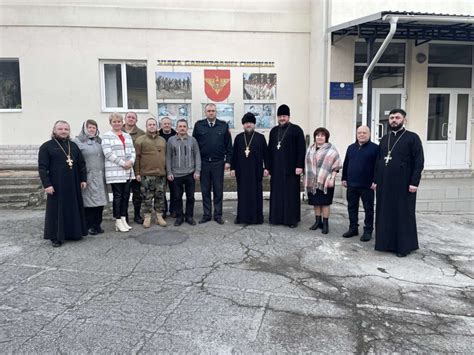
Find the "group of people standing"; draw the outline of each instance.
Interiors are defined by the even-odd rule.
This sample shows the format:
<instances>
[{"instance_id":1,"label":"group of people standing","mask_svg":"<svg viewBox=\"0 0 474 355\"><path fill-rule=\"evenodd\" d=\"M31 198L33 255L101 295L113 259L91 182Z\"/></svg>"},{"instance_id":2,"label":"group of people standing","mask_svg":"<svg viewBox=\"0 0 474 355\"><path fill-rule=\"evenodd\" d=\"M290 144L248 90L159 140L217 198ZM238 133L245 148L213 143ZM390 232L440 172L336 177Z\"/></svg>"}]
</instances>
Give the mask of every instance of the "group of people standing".
<instances>
[{"instance_id":1,"label":"group of people standing","mask_svg":"<svg viewBox=\"0 0 474 355\"><path fill-rule=\"evenodd\" d=\"M57 248L65 240L77 240L88 234L104 233L101 226L103 209L107 202L107 183L111 186L113 197L112 205L116 231L127 232L131 229L128 219L128 203L132 191L135 222L148 229L154 216L158 225L165 227L168 208L166 189L170 190L170 215L176 218L173 225L178 226L185 222L194 226L195 182L200 180L203 203L203 213L199 225L213 220L219 224L224 224L222 213L224 170L230 170L230 175L236 178L238 198L236 224L263 224L263 177L270 176L270 200L269 223L296 228L301 219L301 177L304 173L304 185L309 204L314 206L315 222L309 229L329 233L330 206L333 201L336 176L342 169L342 184L347 190L349 229L342 237L348 238L358 235L358 206L361 198L365 212L364 231L360 241L370 241L374 227L374 190L377 196L376 215L376 250L395 252L399 256L405 256L418 248L415 214L416 194L423 168L423 152L420 139L416 134L405 129L406 112L400 109L391 110L389 117L390 133L383 137L380 145L370 142L370 129L365 126L358 127L356 142L348 147L343 163L335 146L329 142L330 132L322 126L313 132L313 143L307 149L303 129L290 121L290 108L283 104L277 110L278 124L270 132L268 146L264 135L255 131L256 117L248 111L242 118L243 132L235 136L234 145L227 123L216 118L216 106L208 103L205 108L206 117L195 124L192 136L188 134L187 120L178 120L175 131L171 126L171 120L165 117L159 123L152 117L145 122L146 132L136 127L137 115L133 112L127 112L124 122L120 114L114 113L108 118L112 129L100 136L96 121L87 120L78 136L71 142L69 123L57 120L53 129L52 139L41 146L39 153L39 172L45 191L48 195L44 236ZM186 193L186 207L183 206L182 193Z\"/></svg>"}]
</instances>

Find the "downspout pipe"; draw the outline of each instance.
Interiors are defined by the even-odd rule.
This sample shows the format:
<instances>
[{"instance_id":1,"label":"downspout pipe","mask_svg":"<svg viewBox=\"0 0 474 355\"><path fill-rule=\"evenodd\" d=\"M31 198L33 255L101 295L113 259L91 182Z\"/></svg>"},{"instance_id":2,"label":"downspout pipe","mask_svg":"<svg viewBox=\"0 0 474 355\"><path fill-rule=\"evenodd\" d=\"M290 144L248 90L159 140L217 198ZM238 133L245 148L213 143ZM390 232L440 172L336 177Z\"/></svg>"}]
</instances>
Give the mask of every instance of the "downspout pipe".
<instances>
[{"instance_id":1,"label":"downspout pipe","mask_svg":"<svg viewBox=\"0 0 474 355\"><path fill-rule=\"evenodd\" d=\"M370 63L368 67L363 76L363 83L362 106L362 125L368 125L367 109L368 85L368 80L371 73L391 41L397 29L398 17L394 16L394 17L386 15L382 20L387 21L388 20L390 24L390 28L389 32L387 36L384 40L381 46ZM371 118L370 126L374 127L373 126L373 119ZM372 128L372 137L374 137L374 131Z\"/></svg>"}]
</instances>

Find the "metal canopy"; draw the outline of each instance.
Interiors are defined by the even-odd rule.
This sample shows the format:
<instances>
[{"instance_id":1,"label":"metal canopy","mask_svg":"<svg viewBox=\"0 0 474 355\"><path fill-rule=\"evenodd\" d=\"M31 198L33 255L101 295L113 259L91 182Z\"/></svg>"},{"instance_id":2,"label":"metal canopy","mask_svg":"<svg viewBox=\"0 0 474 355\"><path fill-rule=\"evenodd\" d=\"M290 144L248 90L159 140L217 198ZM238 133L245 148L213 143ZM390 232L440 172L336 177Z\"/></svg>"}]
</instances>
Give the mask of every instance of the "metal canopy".
<instances>
[{"instance_id":1,"label":"metal canopy","mask_svg":"<svg viewBox=\"0 0 474 355\"><path fill-rule=\"evenodd\" d=\"M418 45L428 42L432 40L474 42L474 16L410 12L384 11L335 26L328 28L327 32L331 33L332 43L338 42L336 41L347 36L356 36L362 38L368 38L383 39L387 37L390 29L390 24L385 20L390 17L398 17L397 29L392 39L408 39L415 40L415 44Z\"/></svg>"}]
</instances>

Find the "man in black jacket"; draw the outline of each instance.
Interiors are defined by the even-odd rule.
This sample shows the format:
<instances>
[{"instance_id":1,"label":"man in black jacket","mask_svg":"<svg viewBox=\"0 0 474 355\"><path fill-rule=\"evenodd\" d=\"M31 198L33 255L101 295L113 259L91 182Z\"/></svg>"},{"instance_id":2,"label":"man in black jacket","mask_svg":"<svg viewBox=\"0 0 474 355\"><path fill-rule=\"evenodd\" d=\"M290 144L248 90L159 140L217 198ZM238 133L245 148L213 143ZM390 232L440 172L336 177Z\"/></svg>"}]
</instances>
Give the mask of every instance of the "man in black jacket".
<instances>
[{"instance_id":1,"label":"man in black jacket","mask_svg":"<svg viewBox=\"0 0 474 355\"><path fill-rule=\"evenodd\" d=\"M222 213L224 170L229 170L232 157L232 140L227 123L216 118L216 105L211 103L205 106L205 118L196 122L193 132L193 136L197 141L199 145L202 165L201 172L201 190L203 202L203 216L199 223L206 223L212 219L211 187L214 195L214 219L218 224L223 224Z\"/></svg>"},{"instance_id":2,"label":"man in black jacket","mask_svg":"<svg viewBox=\"0 0 474 355\"><path fill-rule=\"evenodd\" d=\"M350 223L349 230L343 234L343 238L348 238L358 235L358 222L359 200L362 200L365 213L364 226L364 233L360 240L366 242L371 239L373 230L374 212L374 169L379 149L378 145L370 141L370 129L366 126L360 126L357 130L357 141L349 146L347 150L343 166L342 181L342 185L347 188L348 211Z\"/></svg>"}]
</instances>

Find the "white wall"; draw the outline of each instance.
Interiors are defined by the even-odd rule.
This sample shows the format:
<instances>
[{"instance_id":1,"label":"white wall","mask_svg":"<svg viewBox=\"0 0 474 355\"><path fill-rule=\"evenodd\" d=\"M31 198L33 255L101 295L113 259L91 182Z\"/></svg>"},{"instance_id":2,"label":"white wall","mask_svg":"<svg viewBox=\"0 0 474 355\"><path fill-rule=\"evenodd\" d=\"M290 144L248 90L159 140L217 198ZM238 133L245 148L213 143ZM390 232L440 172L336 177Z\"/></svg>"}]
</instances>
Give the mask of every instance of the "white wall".
<instances>
[{"instance_id":1,"label":"white wall","mask_svg":"<svg viewBox=\"0 0 474 355\"><path fill-rule=\"evenodd\" d=\"M171 70L171 67L156 67L156 59L163 59L275 61L275 68L264 68L261 72L277 72L277 104L286 103L291 107L293 121L302 125L306 130L308 99L307 85L309 62L309 33L234 32L230 31L192 31L145 29L84 28L79 27L4 27L0 33L0 57L20 58L22 97L22 113L0 113L0 144L38 144L48 138L54 120L65 119L71 123L73 133L77 133L86 118L96 118L102 131L108 126L108 113L101 112L100 93L99 59L131 59L148 61L148 92L150 113L156 116L157 112L155 89L155 70ZM258 68L230 68L232 77L232 91L228 101L235 102L236 124L243 113L242 72L258 72ZM203 87L203 67L192 68L178 67L174 71L189 70L193 71L193 116L201 112L201 103L207 101ZM141 114L139 118L142 126L147 114Z\"/></svg>"}]
</instances>

